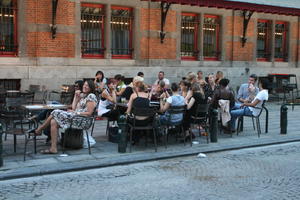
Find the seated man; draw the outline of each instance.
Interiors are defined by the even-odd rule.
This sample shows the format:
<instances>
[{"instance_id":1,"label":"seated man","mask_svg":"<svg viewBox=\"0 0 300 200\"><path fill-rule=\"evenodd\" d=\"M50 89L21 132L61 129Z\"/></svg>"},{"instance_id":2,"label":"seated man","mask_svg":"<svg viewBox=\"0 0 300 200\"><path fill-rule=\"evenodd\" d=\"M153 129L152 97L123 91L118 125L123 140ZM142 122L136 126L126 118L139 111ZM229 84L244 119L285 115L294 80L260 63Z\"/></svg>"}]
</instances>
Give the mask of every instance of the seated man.
<instances>
[{"instance_id":1,"label":"seated man","mask_svg":"<svg viewBox=\"0 0 300 200\"><path fill-rule=\"evenodd\" d=\"M161 70L158 74L158 78L154 83L155 86L159 85L162 80L165 84L165 88L169 88L170 82L168 79L164 78L164 72L162 71Z\"/></svg>"},{"instance_id":2,"label":"seated man","mask_svg":"<svg viewBox=\"0 0 300 200\"><path fill-rule=\"evenodd\" d=\"M243 103L247 103L251 102L259 91L260 90L256 87L255 86L256 80L257 82L257 76L254 74L252 74L249 76L248 83L245 83L240 86L237 96L237 101L239 101L235 104L234 109L239 109Z\"/></svg>"},{"instance_id":3,"label":"seated man","mask_svg":"<svg viewBox=\"0 0 300 200\"><path fill-rule=\"evenodd\" d=\"M231 113L231 127L233 130L234 132L236 121L236 119L240 116L258 116L262 107L263 101L267 101L268 99L268 88L267 90L268 85L268 81L263 79L261 80L260 81L259 86L260 90L251 103L246 102L242 104L240 109L232 110Z\"/></svg>"}]
</instances>

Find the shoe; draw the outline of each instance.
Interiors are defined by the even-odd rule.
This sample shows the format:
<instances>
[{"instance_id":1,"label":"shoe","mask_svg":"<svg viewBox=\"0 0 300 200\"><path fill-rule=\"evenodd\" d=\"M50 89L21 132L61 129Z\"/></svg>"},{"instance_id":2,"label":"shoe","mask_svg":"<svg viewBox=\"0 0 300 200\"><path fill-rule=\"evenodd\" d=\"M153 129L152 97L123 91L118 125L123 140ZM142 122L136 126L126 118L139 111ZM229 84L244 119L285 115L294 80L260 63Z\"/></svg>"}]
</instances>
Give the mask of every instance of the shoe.
<instances>
[{"instance_id":1,"label":"shoe","mask_svg":"<svg viewBox=\"0 0 300 200\"><path fill-rule=\"evenodd\" d=\"M43 154L56 154L59 152L53 152L49 150L51 149L44 149L46 150L41 150L40 153Z\"/></svg>"},{"instance_id":2,"label":"shoe","mask_svg":"<svg viewBox=\"0 0 300 200\"><path fill-rule=\"evenodd\" d=\"M30 135L39 136L42 134L40 133L38 133L36 132L37 128L33 128L33 129L28 130L28 132Z\"/></svg>"}]
</instances>

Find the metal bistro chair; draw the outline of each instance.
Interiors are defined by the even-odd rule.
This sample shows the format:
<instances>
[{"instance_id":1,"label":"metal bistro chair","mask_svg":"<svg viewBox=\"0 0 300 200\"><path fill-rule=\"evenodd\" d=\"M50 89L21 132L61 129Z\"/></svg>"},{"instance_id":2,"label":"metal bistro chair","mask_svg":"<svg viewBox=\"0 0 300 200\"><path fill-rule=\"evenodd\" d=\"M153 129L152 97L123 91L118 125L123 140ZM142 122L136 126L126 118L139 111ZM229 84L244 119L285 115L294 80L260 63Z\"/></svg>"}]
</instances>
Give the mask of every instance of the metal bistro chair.
<instances>
[{"instance_id":1,"label":"metal bistro chair","mask_svg":"<svg viewBox=\"0 0 300 200\"><path fill-rule=\"evenodd\" d=\"M207 144L208 142L209 144L209 133L208 129L209 127L208 120L208 116L209 104L198 104L195 116L191 116L192 124L194 124L198 125L199 134L201 137L201 131L200 126L204 128L206 133Z\"/></svg>"},{"instance_id":2,"label":"metal bistro chair","mask_svg":"<svg viewBox=\"0 0 300 200\"><path fill-rule=\"evenodd\" d=\"M183 126L183 116L181 120L175 123L173 123L171 122L172 116L179 114L183 114L181 115L184 116L186 109L186 105L182 105L184 106L170 106L170 107L167 111L169 115L167 120L166 125L162 125L162 127L164 130L164 136L165 144L165 148L167 148L167 143L168 139L169 131L170 128L175 127L179 128L179 133L176 131L176 139L177 141L178 135L182 135L184 142L184 146L185 144L185 136ZM191 138L191 134L190 132L190 136ZM192 146L192 141L191 144Z\"/></svg>"},{"instance_id":3,"label":"metal bistro chair","mask_svg":"<svg viewBox=\"0 0 300 200\"><path fill-rule=\"evenodd\" d=\"M155 152L157 152L156 132L156 128L157 128L156 124L156 120L157 108L153 107L145 108L139 108L133 107L132 112L130 118L132 119L132 123L127 123L130 131L129 133L130 135L130 153L132 150L132 136L134 131L137 130L144 130L148 131L152 130L153 132L153 136L155 148ZM148 125L144 126L137 126L136 123L136 116L143 117L147 117L149 118L149 122ZM147 135L146 136L147 138Z\"/></svg>"},{"instance_id":4,"label":"metal bistro chair","mask_svg":"<svg viewBox=\"0 0 300 200\"><path fill-rule=\"evenodd\" d=\"M255 129L254 119L256 119L256 127L258 135L259 138L261 133L260 121L260 117L262 113L263 110L267 111L266 112L265 133L269 132L268 131L268 110L265 106L266 101L263 101L262 107L261 108L257 107L253 107L256 109L259 109L260 111L258 116L256 116L250 115L252 116L247 116L245 115L238 118L237 134L237 136L242 129L243 131L243 121L244 121L243 117L251 117L252 119L254 131Z\"/></svg>"},{"instance_id":5,"label":"metal bistro chair","mask_svg":"<svg viewBox=\"0 0 300 200\"><path fill-rule=\"evenodd\" d=\"M69 128L72 129L73 127L77 127L73 129L79 129L83 131L82 134L84 134L85 133L87 138L88 148L89 154L91 154L91 151L89 137L89 133L88 135L89 130L94 124L95 123L94 116L87 117L87 116L76 115L71 119L71 123ZM66 134L63 135L63 140L62 149L63 153L65 152L65 148L66 138L65 139ZM93 128L91 131L91 136L92 134Z\"/></svg>"}]
</instances>

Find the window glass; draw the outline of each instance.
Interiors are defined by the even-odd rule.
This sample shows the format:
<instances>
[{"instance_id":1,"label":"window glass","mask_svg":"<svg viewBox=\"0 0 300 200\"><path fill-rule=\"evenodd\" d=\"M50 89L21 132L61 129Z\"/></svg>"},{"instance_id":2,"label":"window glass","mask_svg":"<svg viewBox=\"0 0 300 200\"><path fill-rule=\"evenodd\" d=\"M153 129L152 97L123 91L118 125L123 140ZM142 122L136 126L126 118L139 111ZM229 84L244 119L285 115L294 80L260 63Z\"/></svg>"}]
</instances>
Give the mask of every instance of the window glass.
<instances>
[{"instance_id":1,"label":"window glass","mask_svg":"<svg viewBox=\"0 0 300 200\"><path fill-rule=\"evenodd\" d=\"M183 13L182 16L181 35L181 57L184 59L197 59L198 55L198 49L197 45L198 41L198 22L197 15L195 14L187 13Z\"/></svg>"},{"instance_id":2,"label":"window glass","mask_svg":"<svg viewBox=\"0 0 300 200\"><path fill-rule=\"evenodd\" d=\"M205 16L204 20L203 29L203 56L207 59L218 59L219 49L219 18L216 16Z\"/></svg>"}]
</instances>

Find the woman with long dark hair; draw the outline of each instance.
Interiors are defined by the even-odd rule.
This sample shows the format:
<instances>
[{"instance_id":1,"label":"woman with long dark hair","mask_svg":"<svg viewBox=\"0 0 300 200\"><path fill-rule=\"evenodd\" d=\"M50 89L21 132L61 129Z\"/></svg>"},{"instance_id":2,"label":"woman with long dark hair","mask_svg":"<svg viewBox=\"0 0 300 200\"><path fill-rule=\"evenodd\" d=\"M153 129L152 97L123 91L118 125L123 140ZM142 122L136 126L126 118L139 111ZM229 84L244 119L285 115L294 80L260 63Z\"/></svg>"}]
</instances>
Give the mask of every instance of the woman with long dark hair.
<instances>
[{"instance_id":1,"label":"woman with long dark hair","mask_svg":"<svg viewBox=\"0 0 300 200\"><path fill-rule=\"evenodd\" d=\"M58 128L63 128L65 129L70 127L71 120L75 115L90 116L92 115L97 104L97 99L94 93L95 89L95 85L94 85L93 81L89 80L84 83L83 87L82 92L79 90L75 91L75 94L72 105L72 110L66 111L57 109L51 112L50 116L46 119L44 123L36 129L29 131L29 133L33 133L36 135L41 135L42 130L43 130L50 125L51 127L51 145L50 149L43 150L41 153L46 154L57 154L57 142ZM76 124L75 124L73 128L76 128Z\"/></svg>"},{"instance_id":2,"label":"woman with long dark hair","mask_svg":"<svg viewBox=\"0 0 300 200\"><path fill-rule=\"evenodd\" d=\"M104 88L105 84L107 83L107 79L104 77L104 73L101 71L97 71L95 77L94 82L96 90L99 93L101 93Z\"/></svg>"}]
</instances>

